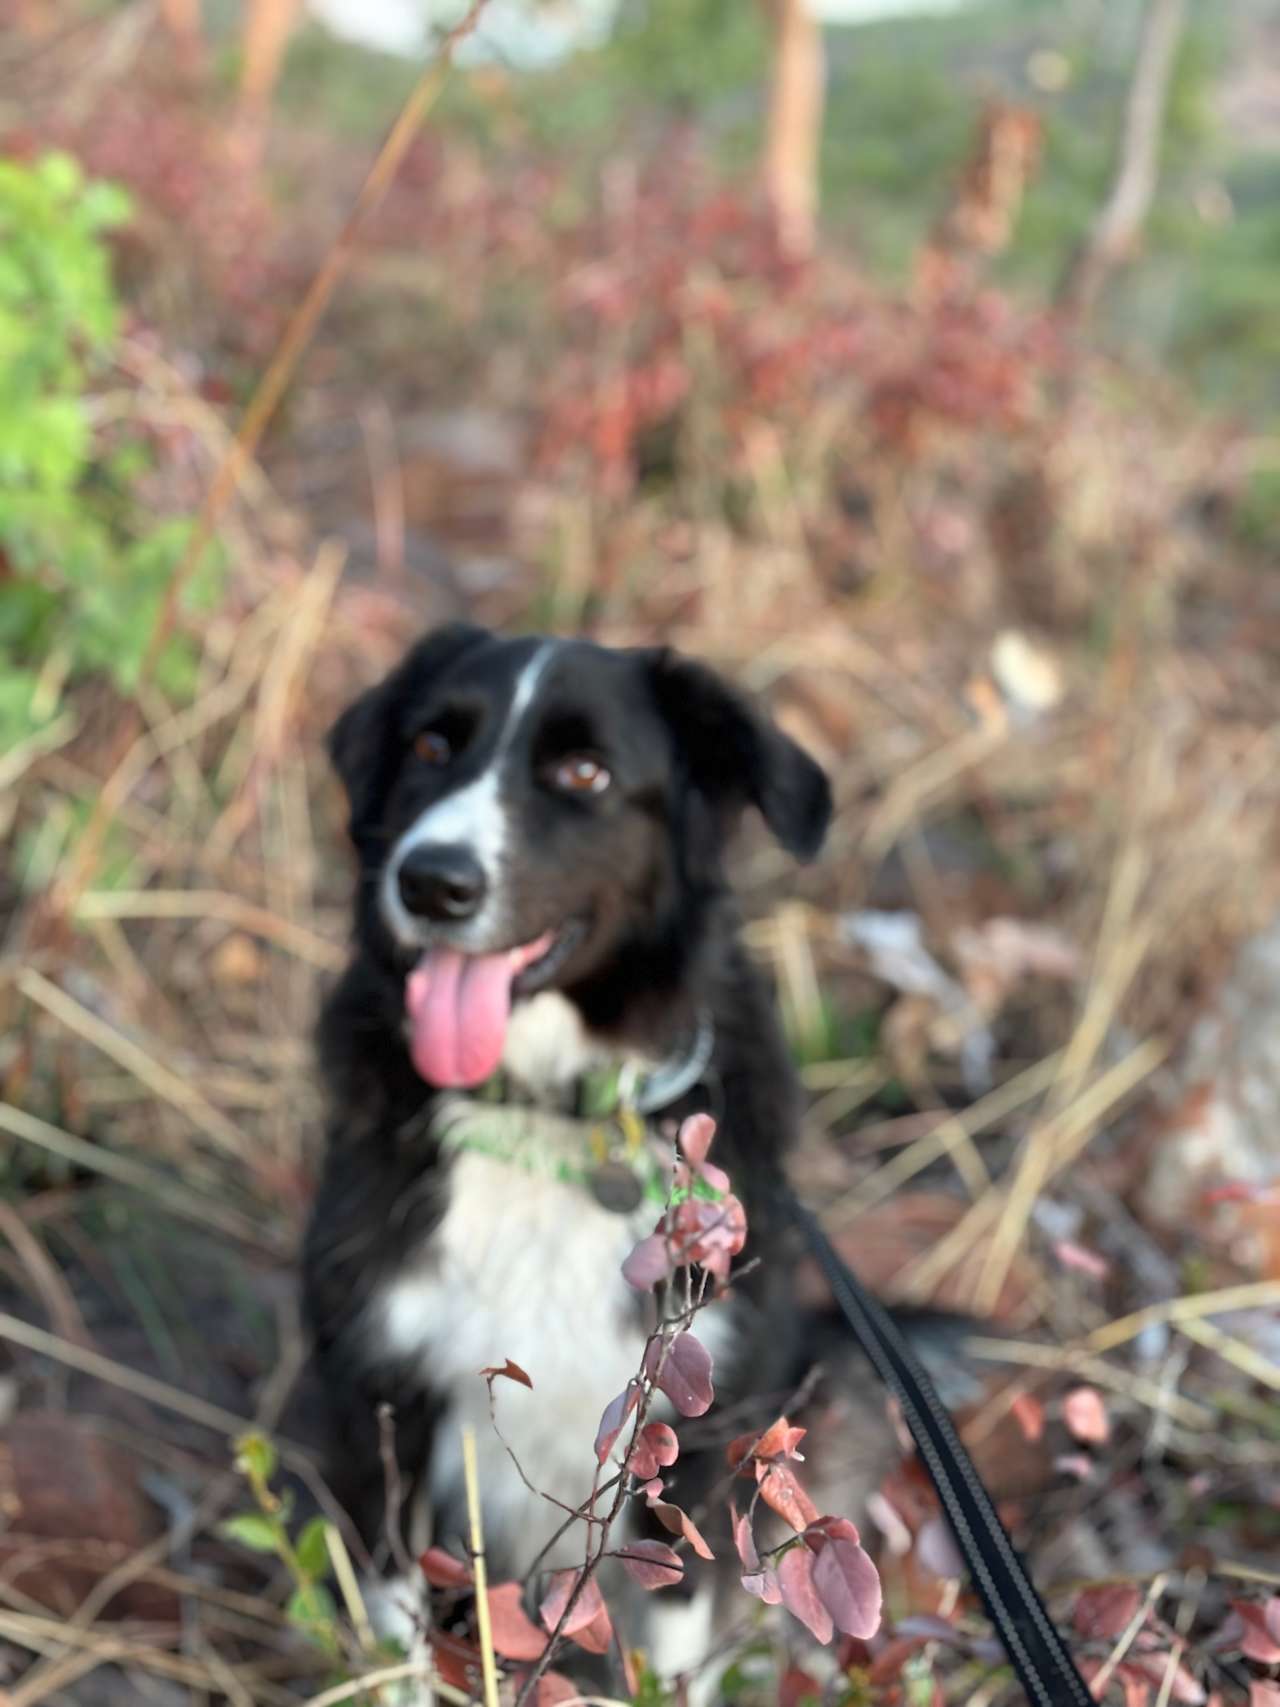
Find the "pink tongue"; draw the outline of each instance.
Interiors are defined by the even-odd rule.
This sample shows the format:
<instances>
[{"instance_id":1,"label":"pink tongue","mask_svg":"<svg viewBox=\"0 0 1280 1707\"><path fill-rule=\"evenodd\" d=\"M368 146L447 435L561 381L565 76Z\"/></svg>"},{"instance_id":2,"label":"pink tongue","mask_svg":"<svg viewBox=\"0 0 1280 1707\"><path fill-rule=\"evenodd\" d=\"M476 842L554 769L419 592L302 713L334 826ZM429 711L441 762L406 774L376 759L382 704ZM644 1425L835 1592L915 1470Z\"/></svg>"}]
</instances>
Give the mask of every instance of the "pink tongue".
<instances>
[{"instance_id":1,"label":"pink tongue","mask_svg":"<svg viewBox=\"0 0 1280 1707\"><path fill-rule=\"evenodd\" d=\"M489 955L463 955L452 949L437 949L424 955L407 979L405 999L411 1034L410 1051L415 1068L426 1081L440 1088L475 1087L488 1078L500 1065L511 1004L511 984L517 973L545 952L551 941L550 934L524 947Z\"/></svg>"}]
</instances>

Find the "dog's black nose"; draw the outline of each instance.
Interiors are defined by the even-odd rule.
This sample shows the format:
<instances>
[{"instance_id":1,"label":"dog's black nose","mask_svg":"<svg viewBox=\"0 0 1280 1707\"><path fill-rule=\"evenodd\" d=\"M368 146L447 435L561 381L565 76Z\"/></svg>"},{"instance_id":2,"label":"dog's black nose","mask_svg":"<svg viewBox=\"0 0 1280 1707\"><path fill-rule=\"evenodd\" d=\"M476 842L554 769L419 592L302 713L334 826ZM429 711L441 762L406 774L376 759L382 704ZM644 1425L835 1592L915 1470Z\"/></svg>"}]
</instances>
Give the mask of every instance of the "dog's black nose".
<instances>
[{"instance_id":1,"label":"dog's black nose","mask_svg":"<svg viewBox=\"0 0 1280 1707\"><path fill-rule=\"evenodd\" d=\"M467 848L458 845L424 844L407 850L400 863L397 878L401 899L411 914L440 922L460 921L472 917L479 909L484 899L487 886L482 868Z\"/></svg>"}]
</instances>

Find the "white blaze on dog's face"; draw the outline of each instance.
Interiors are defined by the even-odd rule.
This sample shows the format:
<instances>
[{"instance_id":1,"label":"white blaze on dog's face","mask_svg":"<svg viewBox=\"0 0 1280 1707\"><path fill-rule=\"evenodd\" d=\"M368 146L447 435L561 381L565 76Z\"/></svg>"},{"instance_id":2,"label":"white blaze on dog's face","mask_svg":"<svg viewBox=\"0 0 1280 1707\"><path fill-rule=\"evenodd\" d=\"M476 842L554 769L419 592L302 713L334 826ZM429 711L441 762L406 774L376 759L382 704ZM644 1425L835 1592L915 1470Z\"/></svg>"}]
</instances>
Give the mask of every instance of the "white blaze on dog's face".
<instances>
[{"instance_id":1,"label":"white blaze on dog's face","mask_svg":"<svg viewBox=\"0 0 1280 1707\"><path fill-rule=\"evenodd\" d=\"M829 793L821 771L799 748L708 670L657 650L612 650L581 641L506 640L460 624L427 637L386 680L350 708L332 732L331 750L351 800L351 832L363 862L362 908L390 968L403 978L411 1055L424 1080L441 1087L481 1084L503 1060L514 1005L552 988L567 991L592 1023L609 1023L611 985L643 968L647 985L684 952L696 907L721 884L719 856L725 836L743 805L756 804L783 845L804 858L816 851L829 815Z\"/></svg>"}]
</instances>

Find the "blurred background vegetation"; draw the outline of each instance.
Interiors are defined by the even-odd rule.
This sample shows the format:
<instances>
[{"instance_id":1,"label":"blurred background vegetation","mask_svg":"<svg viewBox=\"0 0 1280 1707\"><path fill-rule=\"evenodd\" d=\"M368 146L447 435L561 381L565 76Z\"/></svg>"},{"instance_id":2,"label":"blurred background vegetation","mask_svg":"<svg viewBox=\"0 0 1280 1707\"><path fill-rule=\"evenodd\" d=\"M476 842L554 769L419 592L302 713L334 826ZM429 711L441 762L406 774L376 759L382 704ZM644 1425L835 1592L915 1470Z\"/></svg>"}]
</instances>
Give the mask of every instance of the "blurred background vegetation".
<instances>
[{"instance_id":1,"label":"blurred background vegetation","mask_svg":"<svg viewBox=\"0 0 1280 1707\"><path fill-rule=\"evenodd\" d=\"M492 0L445 78L412 0L0 1L0 1332L9 1528L0 1533L0 1660L15 1700L287 1702L382 1660L321 1584L328 1568L291 1264L322 1127L307 1036L322 982L342 963L350 876L321 738L335 712L426 624L456 615L696 650L758 690L833 773L839 809L828 857L799 876L750 838L739 869L753 947L769 962L813 1100L799 1171L853 1262L888 1295L956 1304L1071 1349L1065 1363L1029 1360L975 1403L978 1450L1086 1659L1098 1666L1150 1587L1147 1660L1116 1665L1110 1699L1273 1702L1277 1657L1234 1603L1275 1566L1277 1201L1280 632L1280 17L1266 0L979 0L928 9L830 3L821 29L801 0L626 0L586 9ZM848 1700L902 1701L904 1653L926 1699L971 1700L990 1657L929 1627L850 1667ZM968 1617L912 1544L930 1516L902 1470L882 1558L893 1619ZM778 1639L762 1637L731 1698L774 1701L790 1672ZM1106 1393L1106 1441L1073 1435L1064 1390L1085 1380ZM366 186L397 111L427 96L386 181ZM249 1486L228 1475L231 1436L250 1421L280 1442L242 1455ZM266 1483L284 1476L296 1508L270 1507Z\"/></svg>"}]
</instances>

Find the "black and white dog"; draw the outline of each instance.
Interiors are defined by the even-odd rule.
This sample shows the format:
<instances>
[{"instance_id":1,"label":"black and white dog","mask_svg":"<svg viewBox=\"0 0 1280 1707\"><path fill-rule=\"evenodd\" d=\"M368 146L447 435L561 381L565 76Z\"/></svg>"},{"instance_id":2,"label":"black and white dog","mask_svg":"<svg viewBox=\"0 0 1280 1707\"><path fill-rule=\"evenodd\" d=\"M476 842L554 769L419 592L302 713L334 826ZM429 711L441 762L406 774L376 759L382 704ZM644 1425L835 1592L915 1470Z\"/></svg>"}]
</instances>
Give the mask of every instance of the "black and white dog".
<instances>
[{"instance_id":1,"label":"black and white dog","mask_svg":"<svg viewBox=\"0 0 1280 1707\"><path fill-rule=\"evenodd\" d=\"M318 1039L334 1105L327 1157L305 1251L307 1307L333 1427L335 1488L376 1554L387 1520L377 1407L391 1404L408 1539L466 1549L460 1426L475 1427L490 1575L523 1575L563 1521L563 1510L528 1489L575 1507L590 1493L600 1413L638 1368L647 1331L643 1299L621 1279L619 1263L656 1216L624 1166L595 1151L582 1093L619 1068L632 1103L651 1124L707 1107L720 1122L714 1154L746 1205L756 1272L700 1318L698 1332L715 1354L718 1397L746 1429L751 1395L777 1400L796 1376L788 1249L773 1189L800 1114L797 1084L768 990L742 949L724 868L725 847L744 808L755 807L780 845L802 861L817 854L831 815L830 787L816 762L710 669L661 649L612 650L578 640L506 639L460 624L433 633L341 717L331 735L331 755L347 792L360 871L353 959L324 1010ZM511 1357L529 1373L533 1391L498 1382L496 1437L481 1370ZM701 1633L678 1636L654 1657L668 1673L691 1665ZM676 1498L698 1504L698 1454L681 1456ZM551 1566L582 1562L580 1528L545 1556Z\"/></svg>"}]
</instances>

